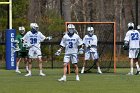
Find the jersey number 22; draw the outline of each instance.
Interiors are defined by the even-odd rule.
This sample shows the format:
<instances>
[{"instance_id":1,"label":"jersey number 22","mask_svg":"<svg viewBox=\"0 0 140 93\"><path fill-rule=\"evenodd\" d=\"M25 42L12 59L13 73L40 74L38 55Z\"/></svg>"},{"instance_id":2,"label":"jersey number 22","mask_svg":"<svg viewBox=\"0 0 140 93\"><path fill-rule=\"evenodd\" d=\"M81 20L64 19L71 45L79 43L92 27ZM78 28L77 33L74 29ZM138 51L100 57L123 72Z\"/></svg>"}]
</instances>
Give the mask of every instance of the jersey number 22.
<instances>
[{"instance_id":1,"label":"jersey number 22","mask_svg":"<svg viewBox=\"0 0 140 93\"><path fill-rule=\"evenodd\" d=\"M132 33L131 36L131 40L138 40L139 36L138 37L138 33Z\"/></svg>"}]
</instances>

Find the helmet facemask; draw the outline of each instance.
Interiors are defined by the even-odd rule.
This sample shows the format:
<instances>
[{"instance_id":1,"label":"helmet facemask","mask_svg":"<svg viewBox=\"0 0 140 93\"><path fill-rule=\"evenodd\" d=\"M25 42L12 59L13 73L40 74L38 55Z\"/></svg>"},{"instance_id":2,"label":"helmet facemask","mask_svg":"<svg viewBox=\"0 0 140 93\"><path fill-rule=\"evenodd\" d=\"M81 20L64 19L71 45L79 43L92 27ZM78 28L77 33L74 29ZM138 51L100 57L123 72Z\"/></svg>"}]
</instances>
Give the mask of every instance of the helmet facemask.
<instances>
[{"instance_id":1,"label":"helmet facemask","mask_svg":"<svg viewBox=\"0 0 140 93\"><path fill-rule=\"evenodd\" d=\"M36 31L39 31L39 27L33 27L32 29Z\"/></svg>"},{"instance_id":2,"label":"helmet facemask","mask_svg":"<svg viewBox=\"0 0 140 93\"><path fill-rule=\"evenodd\" d=\"M20 34L24 35L25 31L26 30L19 30Z\"/></svg>"},{"instance_id":3,"label":"helmet facemask","mask_svg":"<svg viewBox=\"0 0 140 93\"><path fill-rule=\"evenodd\" d=\"M95 31L88 31L88 33L91 37L94 33L93 32Z\"/></svg>"},{"instance_id":4,"label":"helmet facemask","mask_svg":"<svg viewBox=\"0 0 140 93\"><path fill-rule=\"evenodd\" d=\"M19 33L22 35L24 35L25 31L25 29L22 25L22 27L19 27Z\"/></svg>"},{"instance_id":5,"label":"helmet facemask","mask_svg":"<svg viewBox=\"0 0 140 93\"><path fill-rule=\"evenodd\" d=\"M68 34L69 36L73 36L75 31L75 26L73 24L69 24L68 27Z\"/></svg>"},{"instance_id":6,"label":"helmet facemask","mask_svg":"<svg viewBox=\"0 0 140 93\"><path fill-rule=\"evenodd\" d=\"M30 24L31 30L31 32L34 34L38 32L39 30L39 25L38 27L37 23L32 23Z\"/></svg>"},{"instance_id":7,"label":"helmet facemask","mask_svg":"<svg viewBox=\"0 0 140 93\"><path fill-rule=\"evenodd\" d=\"M71 34L72 34L76 31L72 28L69 28L68 32Z\"/></svg>"},{"instance_id":8,"label":"helmet facemask","mask_svg":"<svg viewBox=\"0 0 140 93\"><path fill-rule=\"evenodd\" d=\"M128 29L130 30L134 29L131 25Z\"/></svg>"},{"instance_id":9,"label":"helmet facemask","mask_svg":"<svg viewBox=\"0 0 140 93\"><path fill-rule=\"evenodd\" d=\"M73 36L73 35L75 31L73 28L69 28L68 30L68 34L69 36Z\"/></svg>"},{"instance_id":10,"label":"helmet facemask","mask_svg":"<svg viewBox=\"0 0 140 93\"><path fill-rule=\"evenodd\" d=\"M94 28L92 27L88 27L87 30L89 36L92 36L94 33Z\"/></svg>"}]
</instances>

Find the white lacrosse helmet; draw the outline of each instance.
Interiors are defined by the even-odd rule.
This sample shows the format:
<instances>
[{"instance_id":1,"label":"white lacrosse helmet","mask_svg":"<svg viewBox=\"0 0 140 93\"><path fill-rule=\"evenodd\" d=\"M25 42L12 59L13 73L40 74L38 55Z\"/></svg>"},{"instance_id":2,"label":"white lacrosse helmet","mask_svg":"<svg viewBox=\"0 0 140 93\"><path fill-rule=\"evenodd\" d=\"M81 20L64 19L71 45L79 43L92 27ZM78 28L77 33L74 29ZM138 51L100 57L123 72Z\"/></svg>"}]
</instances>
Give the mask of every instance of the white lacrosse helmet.
<instances>
[{"instance_id":1,"label":"white lacrosse helmet","mask_svg":"<svg viewBox=\"0 0 140 93\"><path fill-rule=\"evenodd\" d=\"M69 24L68 27L68 29L72 28L75 29L75 26L73 24Z\"/></svg>"},{"instance_id":2,"label":"white lacrosse helmet","mask_svg":"<svg viewBox=\"0 0 140 93\"><path fill-rule=\"evenodd\" d=\"M39 27L37 23L30 23L30 28L34 29L38 31L39 29Z\"/></svg>"},{"instance_id":3,"label":"white lacrosse helmet","mask_svg":"<svg viewBox=\"0 0 140 93\"><path fill-rule=\"evenodd\" d=\"M75 31L75 26L72 24L70 24L67 26L68 30L68 34L69 36L73 36L73 35Z\"/></svg>"},{"instance_id":4,"label":"white lacrosse helmet","mask_svg":"<svg viewBox=\"0 0 140 93\"><path fill-rule=\"evenodd\" d=\"M137 29L140 30L140 25L139 26L138 24Z\"/></svg>"},{"instance_id":5,"label":"white lacrosse helmet","mask_svg":"<svg viewBox=\"0 0 140 93\"><path fill-rule=\"evenodd\" d=\"M87 27L87 31L89 35L93 35L94 31L94 28L92 27Z\"/></svg>"},{"instance_id":6,"label":"white lacrosse helmet","mask_svg":"<svg viewBox=\"0 0 140 93\"><path fill-rule=\"evenodd\" d=\"M19 26L19 32L22 34L24 34L25 30L25 27L21 26L20 28Z\"/></svg>"},{"instance_id":7,"label":"white lacrosse helmet","mask_svg":"<svg viewBox=\"0 0 140 93\"><path fill-rule=\"evenodd\" d=\"M128 28L132 27L133 29L134 27L134 23L130 22L129 24L128 22Z\"/></svg>"}]
</instances>

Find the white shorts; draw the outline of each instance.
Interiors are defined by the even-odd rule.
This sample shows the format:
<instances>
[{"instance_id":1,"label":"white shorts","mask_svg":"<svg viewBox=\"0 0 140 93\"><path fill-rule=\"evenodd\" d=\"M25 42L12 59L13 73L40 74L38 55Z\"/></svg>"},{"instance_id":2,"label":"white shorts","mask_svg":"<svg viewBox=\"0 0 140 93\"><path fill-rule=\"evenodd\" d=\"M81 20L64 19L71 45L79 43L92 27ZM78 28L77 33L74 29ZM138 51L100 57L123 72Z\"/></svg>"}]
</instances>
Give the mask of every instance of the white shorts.
<instances>
[{"instance_id":1,"label":"white shorts","mask_svg":"<svg viewBox=\"0 0 140 93\"><path fill-rule=\"evenodd\" d=\"M90 59L94 60L99 58L97 51L95 52L86 51L85 54L85 60L92 60Z\"/></svg>"},{"instance_id":2,"label":"white shorts","mask_svg":"<svg viewBox=\"0 0 140 93\"><path fill-rule=\"evenodd\" d=\"M129 58L137 58L139 51L139 49L137 48L133 49L129 49Z\"/></svg>"},{"instance_id":3,"label":"white shorts","mask_svg":"<svg viewBox=\"0 0 140 93\"><path fill-rule=\"evenodd\" d=\"M79 62L78 61L77 54L65 54L63 62L67 63L71 61L73 65L74 64Z\"/></svg>"},{"instance_id":4,"label":"white shorts","mask_svg":"<svg viewBox=\"0 0 140 93\"><path fill-rule=\"evenodd\" d=\"M41 50L37 48L33 47L34 48L30 48L28 54L30 59L31 58L41 58L42 57Z\"/></svg>"}]
</instances>

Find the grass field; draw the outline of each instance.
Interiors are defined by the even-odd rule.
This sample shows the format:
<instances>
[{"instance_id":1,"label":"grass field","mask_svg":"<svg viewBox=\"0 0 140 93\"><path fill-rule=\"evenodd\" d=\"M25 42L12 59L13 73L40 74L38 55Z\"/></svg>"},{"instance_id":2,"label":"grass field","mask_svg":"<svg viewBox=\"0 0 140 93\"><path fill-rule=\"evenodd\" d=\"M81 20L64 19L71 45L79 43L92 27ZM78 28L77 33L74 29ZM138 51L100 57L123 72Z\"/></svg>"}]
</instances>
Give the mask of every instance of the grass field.
<instances>
[{"instance_id":1,"label":"grass field","mask_svg":"<svg viewBox=\"0 0 140 93\"><path fill-rule=\"evenodd\" d=\"M112 73L104 73L101 75L94 73L92 73L80 74L80 81L75 81L75 74L73 73L67 76L67 82L59 82L56 80L62 76L62 69L45 69L44 72L45 72L47 76L44 77L38 76L38 71L37 69L33 69L32 74L34 74L30 77L24 77L25 73L26 74L24 70L20 70L24 73L18 74L16 73L12 70L6 70L0 69L0 93L136 93L140 91L140 75L135 76L137 75L129 76L125 74L130 70L126 69L118 69L116 74Z\"/></svg>"}]
</instances>

